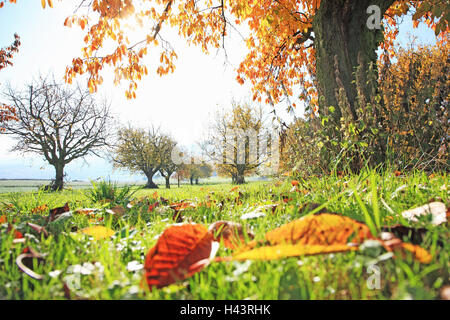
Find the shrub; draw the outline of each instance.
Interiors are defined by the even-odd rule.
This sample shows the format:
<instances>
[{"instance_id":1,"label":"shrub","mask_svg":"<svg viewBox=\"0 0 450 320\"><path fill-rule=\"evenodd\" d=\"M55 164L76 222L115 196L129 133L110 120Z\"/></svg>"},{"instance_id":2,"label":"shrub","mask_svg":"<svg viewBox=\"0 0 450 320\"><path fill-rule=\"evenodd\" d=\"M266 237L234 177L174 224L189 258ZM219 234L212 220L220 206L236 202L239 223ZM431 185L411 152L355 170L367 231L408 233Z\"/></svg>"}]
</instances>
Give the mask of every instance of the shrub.
<instances>
[{"instance_id":1,"label":"shrub","mask_svg":"<svg viewBox=\"0 0 450 320\"><path fill-rule=\"evenodd\" d=\"M133 195L138 189L133 190L133 186L126 185L120 188L117 183L109 181L103 181L97 182L91 181L92 187L85 193L92 202L108 202L115 205L119 204L122 205L128 203Z\"/></svg>"}]
</instances>

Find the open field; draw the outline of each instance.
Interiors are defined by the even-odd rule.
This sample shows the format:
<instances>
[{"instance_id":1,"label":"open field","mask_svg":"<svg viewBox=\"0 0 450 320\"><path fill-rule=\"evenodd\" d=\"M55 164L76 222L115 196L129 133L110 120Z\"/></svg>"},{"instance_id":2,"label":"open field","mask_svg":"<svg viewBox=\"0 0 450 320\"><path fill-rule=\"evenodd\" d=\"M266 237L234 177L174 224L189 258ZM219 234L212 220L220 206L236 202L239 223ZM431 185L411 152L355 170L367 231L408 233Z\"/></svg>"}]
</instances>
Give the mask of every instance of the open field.
<instances>
[{"instance_id":1,"label":"open field","mask_svg":"<svg viewBox=\"0 0 450 320\"><path fill-rule=\"evenodd\" d=\"M43 187L49 184L52 180L24 179L0 179L0 194L19 192L27 191L31 192L35 192L39 190L39 188ZM72 189L85 189L91 187L92 185L90 181L71 181L66 184L65 188ZM223 183L227 183L231 180L229 179L217 177L213 177L206 179L202 179L200 183L202 184L214 185ZM116 182L121 186L130 185L141 186L145 184L145 181L135 182ZM164 180L161 178L156 178L155 181L158 185L164 186ZM261 178L251 177L246 179L249 181L257 181ZM176 182L175 179L172 179L170 183L176 186ZM189 184L189 182L183 181L180 184L185 185Z\"/></svg>"},{"instance_id":2,"label":"open field","mask_svg":"<svg viewBox=\"0 0 450 320\"><path fill-rule=\"evenodd\" d=\"M399 215L402 211L428 203L432 199L439 199L449 207L449 180L446 174L429 175L417 173L397 177L389 171L376 177L377 195L375 199L370 191L369 175L365 172L358 176L344 177L331 176L299 181L298 191L292 191L291 180L276 182L254 182L235 188L230 184L173 187L172 189L140 190L132 196L135 204L141 198L140 204L128 209L119 217L105 212L110 203L95 202L86 195L86 191L76 189L55 193L40 193L0 194L1 214L23 234L26 242L13 244L13 232L7 232L7 222L0 226L0 299L247 299L438 299L442 288L449 284L449 257L450 249L448 224L435 226L425 221L414 223L406 221ZM197 205L182 212L185 222L193 222L207 226L219 220L237 221L253 232L257 240L263 239L266 232L307 214L309 210L299 209L306 203L323 204L330 211L367 223L366 209L372 217L378 213L382 225L404 224L415 228L420 227L427 229L418 244L432 255L430 263L420 263L408 253L403 256L388 253L380 246L360 248L356 251L309 256L302 256L264 261L257 260L214 262L191 277L162 288L149 291L145 282L143 265L149 249L154 246L160 234L167 228L175 223L173 210L163 206L150 211L149 206L161 197L174 202L189 200ZM43 264L33 264L33 270L44 278L36 281L17 268L16 257L28 246L45 255ZM78 213L49 223L45 220L49 210L45 209L39 214L31 214L33 209L44 204L49 208L61 207L66 201L72 210L79 208L101 208L95 216ZM83 228L102 224L115 231L113 236L102 240L96 240L79 232ZM243 215L252 212L259 206L277 203L276 210L263 210L259 217L242 219ZM27 221L44 226L50 235L46 237L27 226ZM221 246L217 254L220 258L232 256L233 251ZM379 283L371 281L373 275L379 275ZM349 187L352 181L356 184L356 191ZM403 240L411 243L410 235L406 235ZM146 197L148 205L142 205L142 197ZM376 264L376 274L369 266ZM355 194L361 197L360 203Z\"/></svg>"}]
</instances>

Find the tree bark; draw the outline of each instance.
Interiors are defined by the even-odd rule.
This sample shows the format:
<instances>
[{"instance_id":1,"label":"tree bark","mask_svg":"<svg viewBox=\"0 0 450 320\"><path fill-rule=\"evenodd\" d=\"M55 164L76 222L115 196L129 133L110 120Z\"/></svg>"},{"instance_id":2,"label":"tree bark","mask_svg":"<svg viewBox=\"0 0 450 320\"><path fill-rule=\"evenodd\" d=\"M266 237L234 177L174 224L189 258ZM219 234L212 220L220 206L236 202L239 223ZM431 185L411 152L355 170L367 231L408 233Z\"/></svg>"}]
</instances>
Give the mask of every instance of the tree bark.
<instances>
[{"instance_id":1,"label":"tree bark","mask_svg":"<svg viewBox=\"0 0 450 320\"><path fill-rule=\"evenodd\" d=\"M54 182L51 187L53 191L58 191L63 189L64 185L64 166L65 166L64 162L59 162L54 165L56 176L55 174L55 178Z\"/></svg>"},{"instance_id":2,"label":"tree bark","mask_svg":"<svg viewBox=\"0 0 450 320\"><path fill-rule=\"evenodd\" d=\"M328 115L328 107L333 106L336 111L331 115L338 123L342 116L347 116L357 120L357 90L354 82L355 78L354 73L356 67L362 63L362 73L365 77L370 61L376 66L377 56L376 50L383 39L382 29L368 29L367 24L368 17L367 8L371 5L379 5L382 16L395 0L322 0L320 7L313 21L314 41L316 52L316 76L319 92L319 109L322 114ZM338 104L337 92L343 87L348 103L349 110L341 110ZM366 97L371 94L369 88L364 86L363 90ZM362 84L367 82L363 78Z\"/></svg>"},{"instance_id":3,"label":"tree bark","mask_svg":"<svg viewBox=\"0 0 450 320\"><path fill-rule=\"evenodd\" d=\"M197 177L195 180L195 184L198 185L199 184L199 180Z\"/></svg>"},{"instance_id":4,"label":"tree bark","mask_svg":"<svg viewBox=\"0 0 450 320\"><path fill-rule=\"evenodd\" d=\"M157 184L154 183L153 180L154 173L146 173L147 181L147 183L144 188L151 189L156 189L158 188Z\"/></svg>"},{"instance_id":5,"label":"tree bark","mask_svg":"<svg viewBox=\"0 0 450 320\"><path fill-rule=\"evenodd\" d=\"M237 165L237 172L235 176L235 183L238 184L244 184L245 182L245 165Z\"/></svg>"},{"instance_id":6,"label":"tree bark","mask_svg":"<svg viewBox=\"0 0 450 320\"><path fill-rule=\"evenodd\" d=\"M165 180L166 188L169 189L170 189L170 176L166 177L165 176Z\"/></svg>"}]
</instances>

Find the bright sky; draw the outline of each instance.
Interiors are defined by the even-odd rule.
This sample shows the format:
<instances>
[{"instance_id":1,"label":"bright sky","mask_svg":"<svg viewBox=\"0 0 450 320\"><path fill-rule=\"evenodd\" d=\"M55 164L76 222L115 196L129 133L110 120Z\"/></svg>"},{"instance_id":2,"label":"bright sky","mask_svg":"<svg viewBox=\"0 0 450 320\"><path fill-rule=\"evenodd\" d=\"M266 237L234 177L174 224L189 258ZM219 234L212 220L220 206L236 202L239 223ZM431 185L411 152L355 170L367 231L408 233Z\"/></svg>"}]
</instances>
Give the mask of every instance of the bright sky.
<instances>
[{"instance_id":1,"label":"bright sky","mask_svg":"<svg viewBox=\"0 0 450 320\"><path fill-rule=\"evenodd\" d=\"M228 61L226 65L223 53L204 55L199 48L186 46L183 40L170 41L178 55L175 73L162 77L151 73L138 84L137 99L127 100L122 89L114 86L104 73L104 83L99 88L98 95L108 97L112 102L113 110L120 123L141 127L156 125L172 135L181 145L191 146L200 140L210 115L218 106L228 107L233 96L239 100L248 100L251 95L249 85L240 86L235 80L236 76L235 69L246 53L246 47L236 35L226 42ZM67 28L63 26L64 19L72 13L77 1L54 1L54 8L43 10L39 0L19 0L17 5L7 5L0 10L0 48L9 45L13 40L14 32L20 35L22 44L13 60L14 66L3 69L0 74L0 92L4 89L4 85L9 82L15 87L20 88L40 73L44 75L53 72L57 78L63 78L65 67L71 63L72 58L79 56L83 43L80 28ZM8 152L14 143L11 137L0 134L0 178L28 178L51 179L54 175L54 169L43 161L40 156ZM129 181L142 178L123 172L112 172L112 166L105 160L94 157L90 157L85 160L75 161L66 167L69 179L85 179L101 177ZM421 43L431 43L435 41L433 32L425 27L413 30L410 18L405 18L405 22L401 25L401 42L406 43L408 32L413 32ZM284 111L286 106L282 103L276 111L289 121L289 117Z\"/></svg>"}]
</instances>

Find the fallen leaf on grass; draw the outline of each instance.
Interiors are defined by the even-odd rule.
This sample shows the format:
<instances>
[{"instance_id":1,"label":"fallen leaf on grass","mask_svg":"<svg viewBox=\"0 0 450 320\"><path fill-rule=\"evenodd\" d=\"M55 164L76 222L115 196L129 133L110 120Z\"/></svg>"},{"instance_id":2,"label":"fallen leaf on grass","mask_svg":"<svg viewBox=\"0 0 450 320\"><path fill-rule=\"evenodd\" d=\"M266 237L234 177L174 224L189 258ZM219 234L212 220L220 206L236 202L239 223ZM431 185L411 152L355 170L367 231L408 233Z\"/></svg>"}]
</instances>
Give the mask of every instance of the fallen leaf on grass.
<instances>
[{"instance_id":1,"label":"fallen leaf on grass","mask_svg":"<svg viewBox=\"0 0 450 320\"><path fill-rule=\"evenodd\" d=\"M115 206L110 209L106 209L105 211L110 214L113 215L121 216L127 211L121 206Z\"/></svg>"},{"instance_id":2,"label":"fallen leaf on grass","mask_svg":"<svg viewBox=\"0 0 450 320\"><path fill-rule=\"evenodd\" d=\"M20 254L16 259L16 263L20 270L22 271L29 276L37 280L42 280L44 276L37 273L32 270L33 264L33 259L37 259L38 263L42 263L45 261L42 254L41 254L30 247L26 247L28 248L25 248L24 253Z\"/></svg>"},{"instance_id":3,"label":"fallen leaf on grass","mask_svg":"<svg viewBox=\"0 0 450 320\"><path fill-rule=\"evenodd\" d=\"M12 224L8 224L7 231L6 229L7 233L13 233L14 235L14 239L22 239L24 238L22 233L21 232L16 230Z\"/></svg>"},{"instance_id":4,"label":"fallen leaf on grass","mask_svg":"<svg viewBox=\"0 0 450 320\"><path fill-rule=\"evenodd\" d=\"M254 239L254 234L249 231L245 231L242 225L238 223L229 221L218 221L209 226L208 230L212 235L214 240L219 242L223 239L224 246L230 249L234 249L240 246L245 243L247 239Z\"/></svg>"},{"instance_id":5,"label":"fallen leaf on grass","mask_svg":"<svg viewBox=\"0 0 450 320\"><path fill-rule=\"evenodd\" d=\"M88 227L81 230L80 231L81 233L92 236L95 240L99 240L108 238L115 234L115 231L109 228L102 226L91 226L93 227Z\"/></svg>"},{"instance_id":6,"label":"fallen leaf on grass","mask_svg":"<svg viewBox=\"0 0 450 320\"><path fill-rule=\"evenodd\" d=\"M268 260L307 255L313 255L357 250L359 248L340 244L334 245L312 245L290 244L279 244L279 245L259 247L251 250L238 253L233 258L233 260Z\"/></svg>"},{"instance_id":7,"label":"fallen leaf on grass","mask_svg":"<svg viewBox=\"0 0 450 320\"><path fill-rule=\"evenodd\" d=\"M214 241L212 236L204 226L199 224L185 224L172 226L166 229L160 237L154 247L148 252L145 262L145 275L150 291L153 287L160 288L166 286L180 280L183 280L202 270L211 260L217 250L217 246L213 245Z\"/></svg>"},{"instance_id":8,"label":"fallen leaf on grass","mask_svg":"<svg viewBox=\"0 0 450 320\"><path fill-rule=\"evenodd\" d=\"M0 215L0 224L6 223L7 222L7 218L6 215L2 215L1 217Z\"/></svg>"},{"instance_id":9,"label":"fallen leaf on grass","mask_svg":"<svg viewBox=\"0 0 450 320\"><path fill-rule=\"evenodd\" d=\"M414 244L404 243L398 238L391 238L387 241L375 237L371 234L367 225L347 217L334 214L325 213L323 214L306 216L300 219L291 222L266 233L265 241L261 242L252 241L240 250L237 254L233 256L233 260L259 259L265 260L276 259L293 256L323 254L327 253L336 252L352 251L357 249L365 240L374 240L378 241L389 251L395 251L404 254L405 251L412 252L417 260L426 264L430 262L432 257L426 250Z\"/></svg>"},{"instance_id":10,"label":"fallen leaf on grass","mask_svg":"<svg viewBox=\"0 0 450 320\"><path fill-rule=\"evenodd\" d=\"M48 233L46 229L45 228L45 227L32 223L29 222L26 224L38 233L40 234L43 233L45 237L48 237Z\"/></svg>"},{"instance_id":11,"label":"fallen leaf on grass","mask_svg":"<svg viewBox=\"0 0 450 320\"><path fill-rule=\"evenodd\" d=\"M149 213L153 211L158 205L159 207L159 202L155 202L154 204L149 204L147 211Z\"/></svg>"},{"instance_id":12,"label":"fallen leaf on grass","mask_svg":"<svg viewBox=\"0 0 450 320\"><path fill-rule=\"evenodd\" d=\"M394 238L394 239L382 242L383 247L388 251L394 251L401 254L403 258L405 255L405 250L413 254L415 259L424 264L427 264L431 262L432 258L431 254L426 250L417 245L402 242L399 238Z\"/></svg>"},{"instance_id":13,"label":"fallen leaf on grass","mask_svg":"<svg viewBox=\"0 0 450 320\"><path fill-rule=\"evenodd\" d=\"M62 207L58 207L50 210L49 216L47 218L48 221L50 222L55 220L60 216L65 213L70 211L70 209L67 202L66 204Z\"/></svg>"},{"instance_id":14,"label":"fallen leaf on grass","mask_svg":"<svg viewBox=\"0 0 450 320\"><path fill-rule=\"evenodd\" d=\"M374 239L370 232L369 228L364 224L347 217L338 215L325 213L323 214L307 216L291 222L271 231L266 234L266 239L271 245L289 243L294 244L299 243L305 245L324 245L347 244L348 242L361 243L366 239Z\"/></svg>"},{"instance_id":15,"label":"fallen leaf on grass","mask_svg":"<svg viewBox=\"0 0 450 320\"><path fill-rule=\"evenodd\" d=\"M49 209L47 205L45 204L40 206L39 206L35 208L34 208L31 210L32 214L41 214L45 212Z\"/></svg>"},{"instance_id":16,"label":"fallen leaf on grass","mask_svg":"<svg viewBox=\"0 0 450 320\"><path fill-rule=\"evenodd\" d=\"M431 202L431 203L412 209L402 212L402 216L410 221L414 222L418 221L418 217L423 216L432 215L432 225L438 225L447 222L447 216L446 214L447 210L445 204L441 202Z\"/></svg>"}]
</instances>

